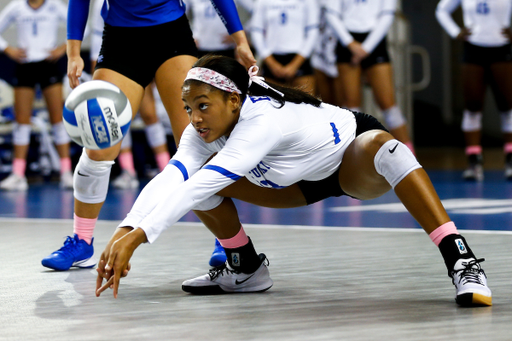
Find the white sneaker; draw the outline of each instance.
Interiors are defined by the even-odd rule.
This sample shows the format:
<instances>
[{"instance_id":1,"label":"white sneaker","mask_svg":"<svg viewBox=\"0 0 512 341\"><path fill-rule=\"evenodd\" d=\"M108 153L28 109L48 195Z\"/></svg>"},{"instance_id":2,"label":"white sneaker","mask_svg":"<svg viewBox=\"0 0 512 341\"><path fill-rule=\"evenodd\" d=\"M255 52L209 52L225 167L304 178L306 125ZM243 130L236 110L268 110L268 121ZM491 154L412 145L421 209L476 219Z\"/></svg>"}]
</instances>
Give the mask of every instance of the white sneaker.
<instances>
[{"instance_id":1,"label":"white sneaker","mask_svg":"<svg viewBox=\"0 0 512 341\"><path fill-rule=\"evenodd\" d=\"M454 269L451 273L452 281L456 288L456 302L462 306L477 306L481 305L490 306L492 305L492 295L491 291L487 285L486 276L479 263L485 261L482 259L469 258L471 259L459 259L455 265Z\"/></svg>"},{"instance_id":2,"label":"white sneaker","mask_svg":"<svg viewBox=\"0 0 512 341\"><path fill-rule=\"evenodd\" d=\"M0 182L0 189L8 191L26 191L28 188L28 184L27 180L25 176L20 176L13 173L12 172L9 176Z\"/></svg>"},{"instance_id":3,"label":"white sneaker","mask_svg":"<svg viewBox=\"0 0 512 341\"><path fill-rule=\"evenodd\" d=\"M65 189L73 189L73 174L70 172L72 171L68 171L63 173L60 175L60 185L59 183L60 188Z\"/></svg>"},{"instance_id":4,"label":"white sneaker","mask_svg":"<svg viewBox=\"0 0 512 341\"><path fill-rule=\"evenodd\" d=\"M182 285L182 290L194 294L208 295L226 293L239 293L262 292L272 288L273 282L269 275L266 258L265 254L259 254L260 258L262 262L260 266L254 273L250 274L241 273L232 269L226 263L220 267L212 268L208 274L184 281Z\"/></svg>"},{"instance_id":5,"label":"white sneaker","mask_svg":"<svg viewBox=\"0 0 512 341\"><path fill-rule=\"evenodd\" d=\"M139 182L136 176L137 175L131 175L128 171L124 170L123 170L121 174L112 182L112 184L114 188L123 189L135 189L139 187Z\"/></svg>"}]
</instances>

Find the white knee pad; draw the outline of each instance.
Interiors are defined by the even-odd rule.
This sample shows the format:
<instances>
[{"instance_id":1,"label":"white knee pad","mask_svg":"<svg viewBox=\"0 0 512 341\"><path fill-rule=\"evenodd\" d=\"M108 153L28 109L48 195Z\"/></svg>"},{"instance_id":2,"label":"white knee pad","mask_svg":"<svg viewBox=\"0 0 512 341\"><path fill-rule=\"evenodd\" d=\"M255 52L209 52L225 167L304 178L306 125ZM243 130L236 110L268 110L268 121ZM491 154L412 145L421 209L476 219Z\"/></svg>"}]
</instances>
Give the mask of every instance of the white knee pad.
<instances>
[{"instance_id":1,"label":"white knee pad","mask_svg":"<svg viewBox=\"0 0 512 341\"><path fill-rule=\"evenodd\" d=\"M481 130L482 125L481 120L482 122L482 113L480 112L472 112L468 110L464 110L463 113L463 117L461 126L461 130L464 132L470 132L477 131Z\"/></svg>"},{"instance_id":2,"label":"white knee pad","mask_svg":"<svg viewBox=\"0 0 512 341\"><path fill-rule=\"evenodd\" d=\"M53 138L56 145L61 145L66 144L70 142L70 139L68 134L65 129L63 122L58 122L60 123L53 124L51 128Z\"/></svg>"},{"instance_id":3,"label":"white knee pad","mask_svg":"<svg viewBox=\"0 0 512 341\"><path fill-rule=\"evenodd\" d=\"M200 211L208 211L213 209L220 205L224 199L225 198L217 195L214 195L209 198L193 207L193 210Z\"/></svg>"},{"instance_id":4,"label":"white knee pad","mask_svg":"<svg viewBox=\"0 0 512 341\"><path fill-rule=\"evenodd\" d=\"M123 139L121 143L121 149L125 149L130 148L132 147L132 143L131 130L128 130Z\"/></svg>"},{"instance_id":5,"label":"white knee pad","mask_svg":"<svg viewBox=\"0 0 512 341\"><path fill-rule=\"evenodd\" d=\"M501 129L503 133L512 133L512 110L508 110L510 111L502 112L501 113Z\"/></svg>"},{"instance_id":6,"label":"white knee pad","mask_svg":"<svg viewBox=\"0 0 512 341\"><path fill-rule=\"evenodd\" d=\"M21 124L15 123L14 127L13 128L13 144L16 145L29 145L30 143L31 124Z\"/></svg>"},{"instance_id":7,"label":"white knee pad","mask_svg":"<svg viewBox=\"0 0 512 341\"><path fill-rule=\"evenodd\" d=\"M74 181L74 197L80 201L89 204L95 204L105 201L108 189L110 172L114 161L94 161L89 158L84 149L75 170L73 179Z\"/></svg>"},{"instance_id":8,"label":"white knee pad","mask_svg":"<svg viewBox=\"0 0 512 341\"><path fill-rule=\"evenodd\" d=\"M159 120L159 122L149 125L145 127L145 131L147 140L150 147L153 148L163 145L166 145L167 143L166 135L165 130L163 125Z\"/></svg>"},{"instance_id":9,"label":"white knee pad","mask_svg":"<svg viewBox=\"0 0 512 341\"><path fill-rule=\"evenodd\" d=\"M395 105L383 111L382 110L383 117L387 128L391 130L402 126L406 124L406 121L399 107Z\"/></svg>"},{"instance_id":10,"label":"white knee pad","mask_svg":"<svg viewBox=\"0 0 512 341\"><path fill-rule=\"evenodd\" d=\"M422 167L418 162L412 152L407 146L395 139L393 139L383 144L382 146L376 154L374 159L374 163L377 173L383 176L393 188L410 173L415 170Z\"/></svg>"}]
</instances>

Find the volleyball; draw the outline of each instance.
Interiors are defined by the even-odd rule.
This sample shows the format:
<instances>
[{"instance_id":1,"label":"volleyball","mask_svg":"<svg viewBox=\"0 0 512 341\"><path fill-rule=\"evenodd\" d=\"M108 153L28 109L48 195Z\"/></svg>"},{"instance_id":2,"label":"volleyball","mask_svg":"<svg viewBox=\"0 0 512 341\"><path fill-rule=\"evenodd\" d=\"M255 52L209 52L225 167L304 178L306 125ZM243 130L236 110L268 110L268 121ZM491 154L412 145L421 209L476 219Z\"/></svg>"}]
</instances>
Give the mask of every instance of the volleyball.
<instances>
[{"instance_id":1,"label":"volleyball","mask_svg":"<svg viewBox=\"0 0 512 341\"><path fill-rule=\"evenodd\" d=\"M130 104L124 93L116 86L108 82L99 80L93 80L79 85L70 93L65 102L63 113L63 120L66 130L73 141L80 145L89 149L102 149L110 147L120 142L129 129L132 117L132 112Z\"/></svg>"}]
</instances>

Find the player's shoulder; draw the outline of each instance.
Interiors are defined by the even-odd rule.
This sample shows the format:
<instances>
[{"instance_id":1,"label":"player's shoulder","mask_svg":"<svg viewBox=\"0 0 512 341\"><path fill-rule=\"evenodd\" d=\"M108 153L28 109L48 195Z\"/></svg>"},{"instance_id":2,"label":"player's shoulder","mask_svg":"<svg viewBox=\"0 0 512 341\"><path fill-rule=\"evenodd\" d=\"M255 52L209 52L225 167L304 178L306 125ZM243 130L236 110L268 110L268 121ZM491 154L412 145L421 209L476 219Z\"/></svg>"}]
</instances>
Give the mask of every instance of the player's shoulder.
<instances>
[{"instance_id":1,"label":"player's shoulder","mask_svg":"<svg viewBox=\"0 0 512 341\"><path fill-rule=\"evenodd\" d=\"M28 6L28 2L23 0L13 0L8 3L3 10L4 11L22 10L24 8Z\"/></svg>"},{"instance_id":2,"label":"player's shoulder","mask_svg":"<svg viewBox=\"0 0 512 341\"><path fill-rule=\"evenodd\" d=\"M267 96L247 96L244 102L242 107L241 116L246 119L253 118L257 116L262 116L272 111L279 110L280 104L271 98Z\"/></svg>"}]
</instances>

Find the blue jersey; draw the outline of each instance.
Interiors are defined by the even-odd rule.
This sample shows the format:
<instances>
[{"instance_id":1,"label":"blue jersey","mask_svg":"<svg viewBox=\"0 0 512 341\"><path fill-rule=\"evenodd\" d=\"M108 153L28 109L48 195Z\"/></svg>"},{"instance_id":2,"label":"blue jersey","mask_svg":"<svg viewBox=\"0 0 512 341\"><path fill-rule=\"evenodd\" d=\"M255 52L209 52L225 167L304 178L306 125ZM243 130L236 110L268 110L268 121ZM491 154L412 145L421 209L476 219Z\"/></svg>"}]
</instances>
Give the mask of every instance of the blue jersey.
<instances>
[{"instance_id":1,"label":"blue jersey","mask_svg":"<svg viewBox=\"0 0 512 341\"><path fill-rule=\"evenodd\" d=\"M119 27L141 27L158 25L173 21L181 17L185 12L185 4L180 0L106 0L102 9L102 16L106 24ZM68 10L67 39L82 40L88 16L90 0L69 0ZM239 31L243 29L233 0L211 0L213 5L230 34Z\"/></svg>"}]
</instances>

